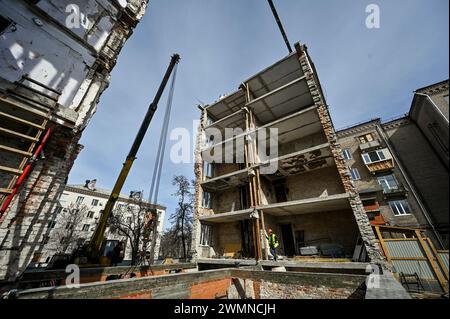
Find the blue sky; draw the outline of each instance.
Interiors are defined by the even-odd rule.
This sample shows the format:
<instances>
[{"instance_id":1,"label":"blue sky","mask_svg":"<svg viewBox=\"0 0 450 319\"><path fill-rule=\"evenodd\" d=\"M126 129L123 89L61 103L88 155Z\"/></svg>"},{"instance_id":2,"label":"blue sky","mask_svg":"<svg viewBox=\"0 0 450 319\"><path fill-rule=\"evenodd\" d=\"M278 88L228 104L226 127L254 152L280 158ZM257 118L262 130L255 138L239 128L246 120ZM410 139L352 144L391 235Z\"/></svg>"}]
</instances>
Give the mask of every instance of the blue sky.
<instances>
[{"instance_id":1,"label":"blue sky","mask_svg":"<svg viewBox=\"0 0 450 319\"><path fill-rule=\"evenodd\" d=\"M69 177L69 183L81 183L88 179L97 178L99 187L112 188L147 108L153 97L173 53L180 53L181 60L178 70L169 131L175 127L185 127L192 132L192 121L200 118L197 104L214 102L221 94L234 92L242 81L287 55L287 51L266 0L150 0L148 11L123 49L111 77L111 84L102 96L96 113L84 133L80 143L85 146L74 165ZM449 0L397 0L393 1L333 0L274 0L291 43L299 42L306 43L318 71L336 128L377 117L388 118L406 113L409 109L414 89L449 78ZM126 194L131 190L143 190L148 196L167 95L167 88L123 190ZM169 140L161 180L159 202L167 207L167 218L176 207L175 190L171 184L174 174L183 174L193 179L193 166L189 164L173 164L169 159L169 151L174 142ZM381 16L381 29L366 29L365 22L367 15L364 8L371 3L379 4Z\"/></svg>"}]
</instances>

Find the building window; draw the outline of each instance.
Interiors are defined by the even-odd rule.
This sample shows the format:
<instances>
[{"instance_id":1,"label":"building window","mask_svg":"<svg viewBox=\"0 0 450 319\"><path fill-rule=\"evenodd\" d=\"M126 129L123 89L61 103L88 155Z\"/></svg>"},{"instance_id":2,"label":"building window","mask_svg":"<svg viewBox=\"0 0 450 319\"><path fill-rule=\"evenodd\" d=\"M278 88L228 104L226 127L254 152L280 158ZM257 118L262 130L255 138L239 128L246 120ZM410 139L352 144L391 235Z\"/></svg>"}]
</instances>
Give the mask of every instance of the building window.
<instances>
[{"instance_id":1,"label":"building window","mask_svg":"<svg viewBox=\"0 0 450 319\"><path fill-rule=\"evenodd\" d=\"M213 176L213 164L205 161L203 163L203 167L204 177L207 178L212 178Z\"/></svg>"},{"instance_id":2,"label":"building window","mask_svg":"<svg viewBox=\"0 0 450 319\"><path fill-rule=\"evenodd\" d=\"M89 211L87 214L87 218L88 218L92 219L94 216L94 212L93 211Z\"/></svg>"},{"instance_id":3,"label":"building window","mask_svg":"<svg viewBox=\"0 0 450 319\"><path fill-rule=\"evenodd\" d=\"M200 245L206 246L210 246L212 243L212 226L210 225L201 224L201 228Z\"/></svg>"},{"instance_id":4,"label":"building window","mask_svg":"<svg viewBox=\"0 0 450 319\"><path fill-rule=\"evenodd\" d=\"M56 207L56 208L54 212L55 215L57 215L61 213L63 209L63 207L60 206Z\"/></svg>"},{"instance_id":5,"label":"building window","mask_svg":"<svg viewBox=\"0 0 450 319\"><path fill-rule=\"evenodd\" d=\"M373 133L369 133L359 137L359 140L361 144L362 144L373 141L374 139L373 135L371 134Z\"/></svg>"},{"instance_id":6,"label":"building window","mask_svg":"<svg viewBox=\"0 0 450 319\"><path fill-rule=\"evenodd\" d=\"M132 217L127 217L126 221L127 225L131 225L132 223Z\"/></svg>"},{"instance_id":7,"label":"building window","mask_svg":"<svg viewBox=\"0 0 450 319\"><path fill-rule=\"evenodd\" d=\"M345 160L351 160L352 158L352 156L349 149L344 149L343 152L343 156Z\"/></svg>"},{"instance_id":8,"label":"building window","mask_svg":"<svg viewBox=\"0 0 450 319\"><path fill-rule=\"evenodd\" d=\"M77 246L80 247L84 244L85 240L84 238L78 238L77 241Z\"/></svg>"},{"instance_id":9,"label":"building window","mask_svg":"<svg viewBox=\"0 0 450 319\"><path fill-rule=\"evenodd\" d=\"M399 216L408 215L410 214L410 209L408 204L406 200L397 200L393 201L389 201L389 204L395 216Z\"/></svg>"},{"instance_id":10,"label":"building window","mask_svg":"<svg viewBox=\"0 0 450 319\"><path fill-rule=\"evenodd\" d=\"M73 224L72 223L68 223L65 228L67 230L72 230L73 228Z\"/></svg>"},{"instance_id":11,"label":"building window","mask_svg":"<svg viewBox=\"0 0 450 319\"><path fill-rule=\"evenodd\" d=\"M97 199L93 199L91 205L93 206L97 206L99 202L99 200Z\"/></svg>"},{"instance_id":12,"label":"building window","mask_svg":"<svg viewBox=\"0 0 450 319\"><path fill-rule=\"evenodd\" d=\"M394 190L398 189L398 184L394 176L394 175L390 174L392 175L381 176L376 179L378 179L378 183L380 184L384 191Z\"/></svg>"},{"instance_id":13,"label":"building window","mask_svg":"<svg viewBox=\"0 0 450 319\"><path fill-rule=\"evenodd\" d=\"M207 192L203 192L202 205L202 207L206 208L211 209L212 207L211 193Z\"/></svg>"},{"instance_id":14,"label":"building window","mask_svg":"<svg viewBox=\"0 0 450 319\"><path fill-rule=\"evenodd\" d=\"M351 176L352 180L360 180L361 178L360 174L357 168L352 168L351 171Z\"/></svg>"},{"instance_id":15,"label":"building window","mask_svg":"<svg viewBox=\"0 0 450 319\"><path fill-rule=\"evenodd\" d=\"M82 196L78 196L76 200L76 204L78 204L78 205L83 203L84 199L84 197Z\"/></svg>"},{"instance_id":16,"label":"building window","mask_svg":"<svg viewBox=\"0 0 450 319\"><path fill-rule=\"evenodd\" d=\"M53 229L55 227L56 223L56 221L51 221L47 224L47 228Z\"/></svg>"},{"instance_id":17,"label":"building window","mask_svg":"<svg viewBox=\"0 0 450 319\"><path fill-rule=\"evenodd\" d=\"M82 231L88 231L90 227L90 225L88 224L84 224L82 228Z\"/></svg>"},{"instance_id":18,"label":"building window","mask_svg":"<svg viewBox=\"0 0 450 319\"><path fill-rule=\"evenodd\" d=\"M378 150L362 154L362 157L365 164L369 164L378 162L383 161L387 159L387 154L390 154L388 150L386 149L381 149L383 150Z\"/></svg>"}]
</instances>

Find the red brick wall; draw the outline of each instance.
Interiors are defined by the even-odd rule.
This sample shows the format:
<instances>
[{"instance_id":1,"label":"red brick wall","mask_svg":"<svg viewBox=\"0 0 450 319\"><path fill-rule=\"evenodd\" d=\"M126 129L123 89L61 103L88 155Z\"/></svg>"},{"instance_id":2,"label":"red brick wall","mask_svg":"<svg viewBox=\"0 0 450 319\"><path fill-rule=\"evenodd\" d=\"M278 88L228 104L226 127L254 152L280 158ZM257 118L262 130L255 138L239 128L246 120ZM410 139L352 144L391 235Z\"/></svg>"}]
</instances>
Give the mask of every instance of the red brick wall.
<instances>
[{"instance_id":1,"label":"red brick wall","mask_svg":"<svg viewBox=\"0 0 450 319\"><path fill-rule=\"evenodd\" d=\"M226 278L224 279L218 280L205 282L193 285L191 288L190 299L214 299L218 296L222 296L227 294L227 291L231 284L231 278Z\"/></svg>"}]
</instances>

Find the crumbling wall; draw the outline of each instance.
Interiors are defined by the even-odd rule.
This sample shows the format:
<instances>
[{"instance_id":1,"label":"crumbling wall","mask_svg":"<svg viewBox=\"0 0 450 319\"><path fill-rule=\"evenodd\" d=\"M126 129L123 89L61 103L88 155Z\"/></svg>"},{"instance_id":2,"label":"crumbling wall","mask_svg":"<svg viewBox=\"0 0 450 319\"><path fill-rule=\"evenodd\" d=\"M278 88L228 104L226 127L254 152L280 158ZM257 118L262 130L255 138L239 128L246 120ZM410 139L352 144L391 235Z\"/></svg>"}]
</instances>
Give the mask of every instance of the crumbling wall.
<instances>
[{"instance_id":1,"label":"crumbling wall","mask_svg":"<svg viewBox=\"0 0 450 319\"><path fill-rule=\"evenodd\" d=\"M282 272L235 269L222 269L197 272L120 280L103 283L86 284L77 289L73 289L65 287L33 289L19 292L18 299L44 299L48 298L63 299L78 299L82 298L91 299L156 299L163 298L186 299L215 299L232 298L241 299L245 298L264 299L290 299L294 298L309 299L332 299L365 298L365 284L366 276L343 274L329 274Z\"/></svg>"},{"instance_id":2,"label":"crumbling wall","mask_svg":"<svg viewBox=\"0 0 450 319\"><path fill-rule=\"evenodd\" d=\"M314 102L317 107L319 117L323 127L326 136L331 148L335 163L345 190L350 196L350 202L358 228L369 258L374 263L378 263L386 266L377 240L374 234L367 215L364 210L359 194L351 178L351 176L342 154L342 150L338 142L337 137L326 102L321 89L319 81L311 60L309 58L306 46L298 44L296 48L299 56L299 61L306 77L308 86L313 98Z\"/></svg>"},{"instance_id":3,"label":"crumbling wall","mask_svg":"<svg viewBox=\"0 0 450 319\"><path fill-rule=\"evenodd\" d=\"M206 112L202 110L196 136L196 142L194 154L194 172L195 178L194 183L194 208L192 228L192 233L191 256L194 261L201 256L197 250L199 246L200 242L201 229L201 225L199 217L203 215L204 211L201 206L203 194L202 188L200 184L203 179L203 163L201 154L202 140L202 133L205 126L206 126L207 116Z\"/></svg>"},{"instance_id":4,"label":"crumbling wall","mask_svg":"<svg viewBox=\"0 0 450 319\"><path fill-rule=\"evenodd\" d=\"M63 190L67 176L82 147L78 144L81 134L74 135L69 130L59 127L53 134L51 139L45 149L45 160L38 161L22 189L17 195L0 226L0 280L13 280L25 269L35 254L42 252L45 239L49 232L47 225L49 221L53 220L59 197Z\"/></svg>"},{"instance_id":5,"label":"crumbling wall","mask_svg":"<svg viewBox=\"0 0 450 319\"><path fill-rule=\"evenodd\" d=\"M57 201L63 190L68 174L81 148L78 142L84 129L94 114L101 95L108 85L110 73L121 49L144 13L147 6L147 0L130 0L125 8L119 8L115 0L86 0L66 1L42 0L35 4L22 1L6 0L0 2L0 13L11 21L6 31L1 34L0 51L0 95L11 103L15 103L31 114L49 114L49 124L57 124L44 151L45 158L39 158L33 170L2 217L0 228L0 280L14 280L30 262L34 255L41 251L46 241L48 222L54 213ZM66 20L71 12L66 10L67 5L78 5L81 14L90 17L92 24L72 28ZM9 158L1 154L0 165L10 167L16 164ZM50 94L52 99L46 98L42 94ZM16 113L21 119L29 119Z\"/></svg>"}]
</instances>

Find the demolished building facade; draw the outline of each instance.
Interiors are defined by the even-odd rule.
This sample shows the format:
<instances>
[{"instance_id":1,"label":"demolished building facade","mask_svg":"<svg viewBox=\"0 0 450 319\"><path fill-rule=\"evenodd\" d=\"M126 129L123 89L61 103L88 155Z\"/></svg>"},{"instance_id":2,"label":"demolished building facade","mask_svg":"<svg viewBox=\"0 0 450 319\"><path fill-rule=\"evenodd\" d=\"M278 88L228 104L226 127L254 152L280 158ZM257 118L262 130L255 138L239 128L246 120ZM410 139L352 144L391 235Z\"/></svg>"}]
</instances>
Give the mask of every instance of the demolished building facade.
<instances>
[{"instance_id":1,"label":"demolished building facade","mask_svg":"<svg viewBox=\"0 0 450 319\"><path fill-rule=\"evenodd\" d=\"M369 261L382 264L383 259L368 218L343 157L317 74L305 45L297 44L295 52L242 83L239 90L210 105L203 107L197 141L195 170L196 186L193 256L198 260L220 258L243 258L268 259L268 251L264 233L268 228L272 228L281 240L280 252L289 257L301 255L302 248L310 246L320 247L323 256L352 258L357 242L363 243ZM277 128L275 152L267 155L269 141L274 137L258 139L258 132ZM227 128L239 129L243 132L230 137L225 134ZM232 163L224 159L235 159Z\"/></svg>"},{"instance_id":2,"label":"demolished building facade","mask_svg":"<svg viewBox=\"0 0 450 319\"><path fill-rule=\"evenodd\" d=\"M18 277L31 260L34 254L42 250L50 216L56 208L70 170L82 146L77 142L96 110L99 98L108 85L111 71L123 46L142 17L147 7L147 0L118 1L114 0L42 0L34 1L0 0L1 29L0 34L0 201L2 207L0 223L0 280L10 281ZM19 189L15 187L22 178L28 164L32 164L31 171ZM41 144L43 151L37 159L32 157ZM48 142L43 145L44 138Z\"/></svg>"}]
</instances>

